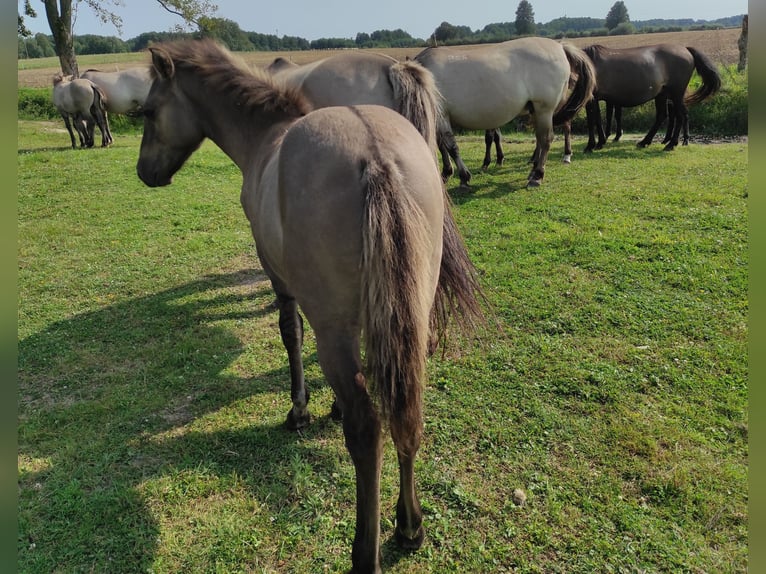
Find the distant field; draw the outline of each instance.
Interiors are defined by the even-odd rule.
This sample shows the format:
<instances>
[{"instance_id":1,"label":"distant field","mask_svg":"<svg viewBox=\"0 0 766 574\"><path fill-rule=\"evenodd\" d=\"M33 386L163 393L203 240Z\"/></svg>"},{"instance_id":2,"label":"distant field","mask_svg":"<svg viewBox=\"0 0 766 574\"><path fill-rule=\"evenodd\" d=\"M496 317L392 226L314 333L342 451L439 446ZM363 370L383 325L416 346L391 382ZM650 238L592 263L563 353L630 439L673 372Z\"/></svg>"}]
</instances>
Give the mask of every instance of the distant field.
<instances>
[{"instance_id":1,"label":"distant field","mask_svg":"<svg viewBox=\"0 0 766 574\"><path fill-rule=\"evenodd\" d=\"M738 61L737 41L740 34L740 28L659 33L567 39L574 45L583 46L598 43L615 47L628 47L668 42L697 48L702 51L717 63L728 66ZM50 85L52 76L61 69L56 57L30 60L19 60L18 65L18 86L23 87L46 87ZM98 67L104 70L119 70L144 64L148 61L145 52L132 53L78 56L79 67L84 70L90 67ZM264 65L270 63L274 58L281 56L301 64L328 56L329 51L321 50L306 51L264 52L242 52L242 57L251 65ZM421 48L393 48L370 50L388 54L395 58L400 59L417 54Z\"/></svg>"}]
</instances>

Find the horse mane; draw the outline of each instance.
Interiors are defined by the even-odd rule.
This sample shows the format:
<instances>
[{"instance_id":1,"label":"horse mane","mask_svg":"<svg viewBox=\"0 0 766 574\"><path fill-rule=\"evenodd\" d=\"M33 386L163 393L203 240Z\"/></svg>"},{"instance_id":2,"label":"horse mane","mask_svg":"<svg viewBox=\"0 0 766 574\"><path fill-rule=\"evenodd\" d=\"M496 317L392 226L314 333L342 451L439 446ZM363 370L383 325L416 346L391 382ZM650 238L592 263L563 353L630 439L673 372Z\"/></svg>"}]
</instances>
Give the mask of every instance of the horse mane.
<instances>
[{"instance_id":1,"label":"horse mane","mask_svg":"<svg viewBox=\"0 0 766 574\"><path fill-rule=\"evenodd\" d=\"M601 56L610 50L607 46L599 44L594 44L581 48L588 56L592 60L597 56Z\"/></svg>"},{"instance_id":2,"label":"horse mane","mask_svg":"<svg viewBox=\"0 0 766 574\"><path fill-rule=\"evenodd\" d=\"M280 83L267 72L259 68L251 68L235 57L229 50L210 39L188 41L184 40L158 44L153 47L164 52L172 59L176 70L184 70L199 76L206 85L210 86L235 101L236 105L242 108L264 108L268 111L281 112L289 116L299 117L309 112L311 108L307 100L298 90L289 88ZM153 81L157 78L157 72L153 66L151 72Z\"/></svg>"}]
</instances>

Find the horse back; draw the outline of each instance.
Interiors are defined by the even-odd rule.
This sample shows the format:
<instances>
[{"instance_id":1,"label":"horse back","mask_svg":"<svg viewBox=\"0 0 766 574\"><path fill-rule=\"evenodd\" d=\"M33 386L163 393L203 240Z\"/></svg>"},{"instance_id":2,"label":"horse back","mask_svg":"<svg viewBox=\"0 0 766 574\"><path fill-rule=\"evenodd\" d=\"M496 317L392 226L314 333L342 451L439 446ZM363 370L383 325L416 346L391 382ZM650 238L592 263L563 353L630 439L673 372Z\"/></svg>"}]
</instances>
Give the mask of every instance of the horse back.
<instances>
[{"instance_id":1,"label":"horse back","mask_svg":"<svg viewBox=\"0 0 766 574\"><path fill-rule=\"evenodd\" d=\"M530 102L540 109L545 108L552 112L564 97L570 76L570 65L562 45L550 39L532 37L518 39L496 44L465 48L443 47L425 49L414 58L433 73L452 122L467 129L485 129L489 126L503 125L524 111Z\"/></svg>"},{"instance_id":2,"label":"horse back","mask_svg":"<svg viewBox=\"0 0 766 574\"><path fill-rule=\"evenodd\" d=\"M312 324L326 315L328 307L354 308L359 305L360 260L364 244L361 230L365 222L365 211L371 185L395 186L394 196L416 207L425 219L429 240L428 259L422 271L427 274L431 298L435 289L440 261L444 205L441 179L428 146L412 124L399 114L383 106L322 107L310 113L291 126L258 184L259 188L243 189L244 203L252 202L251 219L260 257L282 285L288 285ZM316 297L323 293L321 303Z\"/></svg>"},{"instance_id":3,"label":"horse back","mask_svg":"<svg viewBox=\"0 0 766 574\"><path fill-rule=\"evenodd\" d=\"M694 60L692 54L684 46L673 44L659 44L618 49L599 46L586 48L586 52L593 61L596 71L598 96L623 106L630 107L642 104L654 98L663 90L673 93L683 92L688 84L694 69Z\"/></svg>"},{"instance_id":4,"label":"horse back","mask_svg":"<svg viewBox=\"0 0 766 574\"><path fill-rule=\"evenodd\" d=\"M329 57L303 66L286 68L280 73L289 85L300 88L314 108L334 106L375 104L393 107L393 97L391 87L387 80L389 68L396 63L395 59L381 54L352 52Z\"/></svg>"}]
</instances>

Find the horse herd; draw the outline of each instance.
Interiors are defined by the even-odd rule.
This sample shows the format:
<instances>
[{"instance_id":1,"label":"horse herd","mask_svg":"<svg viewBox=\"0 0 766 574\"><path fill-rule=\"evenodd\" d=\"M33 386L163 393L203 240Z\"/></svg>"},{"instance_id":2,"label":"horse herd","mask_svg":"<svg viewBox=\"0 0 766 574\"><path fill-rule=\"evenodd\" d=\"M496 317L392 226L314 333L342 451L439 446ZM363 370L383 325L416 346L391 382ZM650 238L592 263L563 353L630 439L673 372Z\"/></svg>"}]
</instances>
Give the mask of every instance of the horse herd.
<instances>
[{"instance_id":1,"label":"horse herd","mask_svg":"<svg viewBox=\"0 0 766 574\"><path fill-rule=\"evenodd\" d=\"M74 116L76 125L99 124L99 117L132 109L143 116L144 128L137 165L137 176L148 186L166 186L207 137L237 164L243 176L240 200L251 227L259 259L276 292L280 334L288 355L292 404L286 426L296 430L310 423L309 390L305 384L302 355L304 329L299 307L315 332L318 362L336 397L331 413L340 420L356 474L356 529L351 551L352 572L381 572L380 487L384 428L391 434L398 457L400 482L394 538L401 547L416 550L423 542L425 534L414 476L414 463L423 432L422 395L426 358L443 339L448 321L470 330L484 321L481 286L452 214L443 179L451 170L450 156L456 161L462 182L470 179L453 136L453 126L492 131L524 112L531 115L537 141L527 185L541 185L555 125L567 125L584 106L589 116L601 99L621 107L655 99L658 119L642 143L646 145L669 110L673 113L670 150L687 127L687 103L713 94L721 84L713 66L698 51L671 45L625 50L604 50L590 58L583 50L545 38L524 38L478 49L428 48L411 60L400 62L383 55L349 52L299 67L279 59L268 69L248 68L215 42L203 39L151 46L151 64L145 71L90 75L91 93L78 108L59 107L66 120ZM683 96L694 68L703 77L703 87L687 100ZM437 147L444 157L441 175L436 160ZM56 89L83 82L59 80ZM618 91L627 85L633 93Z\"/></svg>"}]
</instances>

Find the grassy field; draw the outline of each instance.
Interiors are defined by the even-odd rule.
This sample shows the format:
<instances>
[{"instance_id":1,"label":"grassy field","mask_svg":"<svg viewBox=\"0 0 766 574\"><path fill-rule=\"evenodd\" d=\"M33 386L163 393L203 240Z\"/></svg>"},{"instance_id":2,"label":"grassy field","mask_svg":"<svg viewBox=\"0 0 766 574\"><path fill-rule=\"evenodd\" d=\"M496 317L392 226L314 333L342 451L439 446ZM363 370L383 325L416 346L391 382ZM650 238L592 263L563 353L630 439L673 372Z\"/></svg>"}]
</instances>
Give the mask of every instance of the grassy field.
<instances>
[{"instance_id":1,"label":"grassy field","mask_svg":"<svg viewBox=\"0 0 766 574\"><path fill-rule=\"evenodd\" d=\"M579 137L572 165L559 164L562 142L555 141L543 187L524 190L532 141L522 137L508 145L505 166L480 173L483 138L460 139L465 162L475 170L471 193L448 182L456 214L492 305L497 325L429 360L425 437L416 468L428 534L424 547L413 555L400 552L391 540L397 489L395 454L388 441L382 485L384 567L391 573L746 572L748 563L747 142L690 146L665 154L659 144L639 151L632 136L586 157ZM332 394L323 382L309 328L304 354L316 422L299 435L282 427L289 404L289 377L269 288L259 267L238 198L241 179L236 167L208 141L166 189L146 189L134 174L140 135L119 134L110 149L71 150L60 123L18 122L18 327L19 573L342 572L350 567L355 481L340 427L328 418ZM516 488L526 493L526 505L513 503Z\"/></svg>"}]
</instances>

